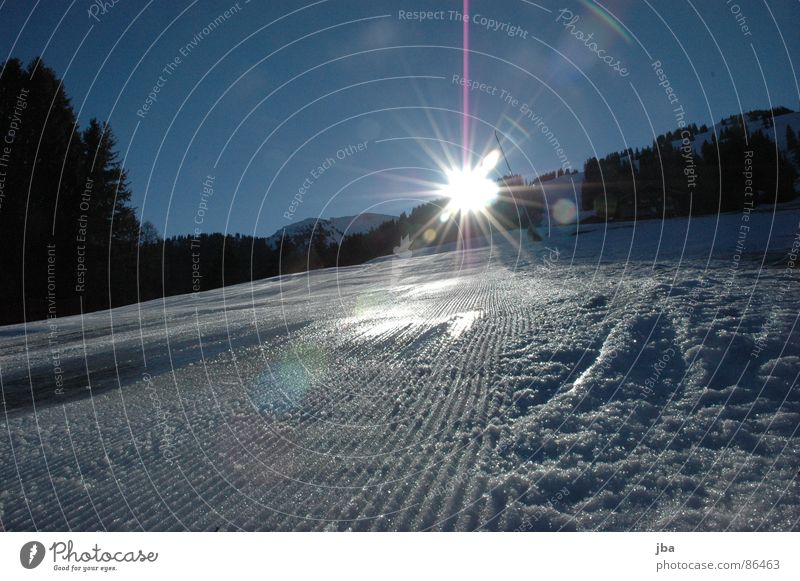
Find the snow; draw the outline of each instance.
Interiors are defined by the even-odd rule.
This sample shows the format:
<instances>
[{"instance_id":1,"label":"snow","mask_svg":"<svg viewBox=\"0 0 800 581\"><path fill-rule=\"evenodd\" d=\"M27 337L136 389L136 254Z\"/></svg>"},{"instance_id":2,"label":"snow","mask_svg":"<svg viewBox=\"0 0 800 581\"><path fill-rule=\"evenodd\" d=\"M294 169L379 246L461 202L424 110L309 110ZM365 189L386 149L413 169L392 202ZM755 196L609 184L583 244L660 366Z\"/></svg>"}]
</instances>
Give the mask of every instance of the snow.
<instances>
[{"instance_id":1,"label":"snow","mask_svg":"<svg viewBox=\"0 0 800 581\"><path fill-rule=\"evenodd\" d=\"M791 204L752 213L744 250L737 249L742 216L549 227L542 242L532 243L521 230L488 246L375 261L366 265L294 275L76 317L0 328L0 368L6 408L0 445L0 517L6 530L769 530L797 530L800 513L797 477L800 343L797 328L797 276L786 256L800 230L800 207ZM58 346L67 397L55 395L53 348ZM33 386L40 398L35 410L23 403Z\"/></svg>"}]
</instances>

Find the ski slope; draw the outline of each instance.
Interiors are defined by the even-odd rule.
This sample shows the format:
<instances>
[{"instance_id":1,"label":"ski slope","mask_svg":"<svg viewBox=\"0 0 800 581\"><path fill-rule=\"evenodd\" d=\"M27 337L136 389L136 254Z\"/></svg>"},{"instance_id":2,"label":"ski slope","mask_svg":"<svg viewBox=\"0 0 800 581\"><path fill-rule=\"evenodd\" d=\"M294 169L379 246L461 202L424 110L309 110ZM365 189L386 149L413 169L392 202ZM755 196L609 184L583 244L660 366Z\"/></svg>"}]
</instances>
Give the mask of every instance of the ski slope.
<instances>
[{"instance_id":1,"label":"ski slope","mask_svg":"<svg viewBox=\"0 0 800 581\"><path fill-rule=\"evenodd\" d=\"M798 452L800 346L796 271L787 269L787 255L800 231L800 211L796 205L753 213L742 251L739 214L699 219L552 227L536 245L516 231L486 247L391 258L361 266L288 276L93 314L0 329L0 368L5 405L0 442L0 517L5 530L748 530L785 531L799 528ZM55 393L54 352L65 393ZM32 389L38 395L35 410L28 402Z\"/></svg>"}]
</instances>

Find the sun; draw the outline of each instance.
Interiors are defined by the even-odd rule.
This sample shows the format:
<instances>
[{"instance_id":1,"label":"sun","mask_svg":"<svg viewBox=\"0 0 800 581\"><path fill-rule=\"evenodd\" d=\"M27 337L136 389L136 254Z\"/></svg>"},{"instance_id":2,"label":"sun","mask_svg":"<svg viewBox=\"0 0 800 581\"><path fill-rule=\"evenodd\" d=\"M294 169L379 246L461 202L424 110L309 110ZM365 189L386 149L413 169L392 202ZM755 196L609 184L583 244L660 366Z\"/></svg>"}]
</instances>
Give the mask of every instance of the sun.
<instances>
[{"instance_id":1,"label":"sun","mask_svg":"<svg viewBox=\"0 0 800 581\"><path fill-rule=\"evenodd\" d=\"M447 171L448 184L441 190L450 200L447 206L448 211L458 211L475 212L483 209L493 202L496 198L499 190L497 184L483 175L470 168Z\"/></svg>"},{"instance_id":2,"label":"sun","mask_svg":"<svg viewBox=\"0 0 800 581\"><path fill-rule=\"evenodd\" d=\"M499 192L499 185L487 176L493 170L499 159L499 152L495 150L485 156L478 166L473 168L468 166L456 169L446 170L448 181L441 191L450 200L442 216L448 216L455 212L463 212L470 213L479 212L483 210L496 200Z\"/></svg>"}]
</instances>

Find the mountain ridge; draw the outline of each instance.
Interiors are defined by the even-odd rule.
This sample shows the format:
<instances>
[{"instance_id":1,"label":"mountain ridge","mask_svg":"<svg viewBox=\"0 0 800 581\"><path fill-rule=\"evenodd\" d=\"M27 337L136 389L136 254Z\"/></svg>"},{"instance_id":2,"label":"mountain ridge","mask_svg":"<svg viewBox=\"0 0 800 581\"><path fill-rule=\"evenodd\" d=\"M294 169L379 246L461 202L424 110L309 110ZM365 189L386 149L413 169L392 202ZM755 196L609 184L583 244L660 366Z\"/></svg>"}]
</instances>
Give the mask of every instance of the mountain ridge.
<instances>
[{"instance_id":1,"label":"mountain ridge","mask_svg":"<svg viewBox=\"0 0 800 581\"><path fill-rule=\"evenodd\" d=\"M281 228L267 238L268 243L274 247L280 245L282 239L290 239L297 244L299 238L304 243L309 243L313 236L325 244L340 243L345 237L362 234L367 234L387 222L399 220L399 216L365 212L358 215L327 218L307 218Z\"/></svg>"}]
</instances>

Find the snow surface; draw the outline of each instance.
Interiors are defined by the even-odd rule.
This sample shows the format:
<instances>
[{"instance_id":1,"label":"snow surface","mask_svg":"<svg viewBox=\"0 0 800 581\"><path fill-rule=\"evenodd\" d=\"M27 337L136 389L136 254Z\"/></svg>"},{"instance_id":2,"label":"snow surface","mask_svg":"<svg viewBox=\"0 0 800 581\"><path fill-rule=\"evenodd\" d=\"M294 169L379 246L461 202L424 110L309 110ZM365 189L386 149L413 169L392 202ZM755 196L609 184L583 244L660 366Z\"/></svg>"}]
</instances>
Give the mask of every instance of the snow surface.
<instances>
[{"instance_id":1,"label":"snow surface","mask_svg":"<svg viewBox=\"0 0 800 581\"><path fill-rule=\"evenodd\" d=\"M800 231L800 208L789 205L752 214L743 250L736 248L743 217L735 214L699 219L552 227L539 244L528 241L524 232L512 232L513 243L498 235L492 246L377 261L367 265L294 275L55 321L0 328L0 367L6 410L0 442L0 517L6 530L479 530L797 530L799 517L797 428L800 423L797 272L787 269L787 251ZM54 347L57 351L68 397L54 395ZM41 398L35 410L21 403L33 388Z\"/></svg>"}]
</instances>

